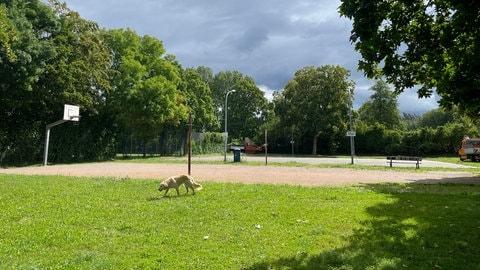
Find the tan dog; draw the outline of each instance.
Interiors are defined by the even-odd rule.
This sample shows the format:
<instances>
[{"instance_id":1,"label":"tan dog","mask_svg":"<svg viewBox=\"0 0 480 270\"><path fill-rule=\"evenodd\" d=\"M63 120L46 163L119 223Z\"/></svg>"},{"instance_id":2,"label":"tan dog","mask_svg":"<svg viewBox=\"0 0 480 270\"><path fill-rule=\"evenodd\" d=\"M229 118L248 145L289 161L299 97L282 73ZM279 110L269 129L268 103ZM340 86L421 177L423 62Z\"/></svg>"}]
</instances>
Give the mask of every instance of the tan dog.
<instances>
[{"instance_id":1,"label":"tan dog","mask_svg":"<svg viewBox=\"0 0 480 270\"><path fill-rule=\"evenodd\" d=\"M165 196L166 196L170 188L174 188L178 194L176 195L180 195L179 190L179 186L184 185L186 189L188 194L189 189L193 190L193 194L195 194L195 190L199 190L202 189L202 186L194 181L193 177L192 177L188 175L180 175L178 176L174 176L170 177L162 182L159 187L159 191L167 190L166 191L164 195Z\"/></svg>"}]
</instances>

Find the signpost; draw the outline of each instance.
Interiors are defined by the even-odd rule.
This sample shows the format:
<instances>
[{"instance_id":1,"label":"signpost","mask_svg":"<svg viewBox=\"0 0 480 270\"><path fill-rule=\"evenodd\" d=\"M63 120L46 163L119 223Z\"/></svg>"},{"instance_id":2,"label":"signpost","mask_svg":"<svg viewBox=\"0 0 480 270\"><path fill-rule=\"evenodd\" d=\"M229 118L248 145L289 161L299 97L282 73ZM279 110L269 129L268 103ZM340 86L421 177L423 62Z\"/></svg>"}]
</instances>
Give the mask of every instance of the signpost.
<instances>
[{"instance_id":1,"label":"signpost","mask_svg":"<svg viewBox=\"0 0 480 270\"><path fill-rule=\"evenodd\" d=\"M356 136L356 132L354 131L347 131L346 136L351 137L355 137Z\"/></svg>"},{"instance_id":2,"label":"signpost","mask_svg":"<svg viewBox=\"0 0 480 270\"><path fill-rule=\"evenodd\" d=\"M347 132L346 136L350 137L351 151L351 163L353 166L354 162L355 149L354 142L354 137L356 136L356 132L354 131L347 131Z\"/></svg>"},{"instance_id":3,"label":"signpost","mask_svg":"<svg viewBox=\"0 0 480 270\"><path fill-rule=\"evenodd\" d=\"M350 137L351 151L351 163L353 166L354 162L355 151L354 140L355 135L356 137L356 133L353 129L353 125L352 108L352 102L350 105L349 113L350 131L347 131L347 132L346 136Z\"/></svg>"}]
</instances>

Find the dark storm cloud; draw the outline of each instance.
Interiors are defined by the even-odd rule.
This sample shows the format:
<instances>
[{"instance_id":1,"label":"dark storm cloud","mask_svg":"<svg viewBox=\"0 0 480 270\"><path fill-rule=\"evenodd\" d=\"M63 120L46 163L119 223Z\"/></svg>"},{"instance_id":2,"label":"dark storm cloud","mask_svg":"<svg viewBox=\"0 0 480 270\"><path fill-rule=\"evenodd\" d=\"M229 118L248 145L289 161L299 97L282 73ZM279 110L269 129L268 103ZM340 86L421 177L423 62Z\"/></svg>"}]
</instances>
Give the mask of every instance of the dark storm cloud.
<instances>
[{"instance_id":1,"label":"dark storm cloud","mask_svg":"<svg viewBox=\"0 0 480 270\"><path fill-rule=\"evenodd\" d=\"M307 66L317 66L329 64L343 66L351 71L351 78L356 84L356 108L373 93L367 89L375 82L366 80L361 73L356 71L359 58L349 41L351 22L339 16L337 10L340 4L339 0L305 0L299 1L259 0L232 1L212 0L199 1L195 0L67 0L67 5L72 9L79 12L82 17L97 22L103 28L131 28L141 35L150 35L162 40L168 53L175 55L184 67L208 66L215 72L230 70L237 70L246 75L253 77L256 83L269 94L273 90L281 90L298 69ZM401 111L420 113L437 107L435 99L417 100L415 91L408 91L399 97Z\"/></svg>"}]
</instances>

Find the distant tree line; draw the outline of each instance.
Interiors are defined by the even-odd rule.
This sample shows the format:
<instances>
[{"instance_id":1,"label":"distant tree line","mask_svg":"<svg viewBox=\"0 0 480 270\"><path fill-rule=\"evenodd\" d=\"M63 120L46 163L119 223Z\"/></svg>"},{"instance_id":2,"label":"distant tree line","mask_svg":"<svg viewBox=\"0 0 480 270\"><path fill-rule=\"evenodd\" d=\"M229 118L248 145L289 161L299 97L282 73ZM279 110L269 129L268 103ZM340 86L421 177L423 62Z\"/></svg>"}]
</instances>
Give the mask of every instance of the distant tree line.
<instances>
[{"instance_id":1,"label":"distant tree line","mask_svg":"<svg viewBox=\"0 0 480 270\"><path fill-rule=\"evenodd\" d=\"M398 94L391 90L389 85L379 79L370 89L373 93L370 97L357 111L353 111L353 129L356 134L355 139L355 150L358 155L454 155L460 146L460 142L464 135L475 137L480 136L479 121L459 113L457 109L447 110L440 108L429 111L422 115L406 114L401 114L398 108ZM281 117L271 134L275 147L272 151L303 153L310 153L309 148L312 144L312 139L301 129L312 128L312 124L301 124L302 119L320 114L298 103L307 110L300 114L300 119L289 121L282 119L282 111L287 119L293 119L292 108L284 109L284 96L288 94L288 88L282 93L278 93L274 101L277 114ZM350 154L350 140L345 135L348 128L348 110L346 110L348 103L344 102L344 110L335 110L343 116L342 120L337 122L341 125L329 130L324 127L333 127L326 122L322 123L322 131L328 131L318 137L317 148L318 154ZM340 101L339 99L333 99L331 94L324 93L325 100ZM306 93L302 93L307 105L312 96ZM318 98L314 100L315 104L321 104ZM318 105L316 107L320 109L324 106ZM332 115L326 117L332 120ZM307 122L312 123L312 119Z\"/></svg>"},{"instance_id":2,"label":"distant tree line","mask_svg":"<svg viewBox=\"0 0 480 270\"><path fill-rule=\"evenodd\" d=\"M437 109L422 116L400 115L395 93L380 79L372 88L374 95L357 111L352 110L355 85L349 78L351 73L342 67L332 65L304 67L297 71L282 91L275 92L273 100L269 101L255 83L254 79L237 71L222 71L215 74L206 66L184 68L173 55L167 54L161 41L148 35L140 36L132 29L102 29L94 22L86 20L58 0L51 0L48 5L38 0L0 0L0 166L33 164L40 163L43 156L46 125L62 118L64 103L80 106L81 120L75 123L69 122L53 127L50 139L49 161L53 163L105 160L114 158L119 154L137 153L145 156L151 153L162 155L185 155L188 117L192 115L192 130L203 136L193 144L193 151L198 154L221 151L225 112L227 109L229 139L239 143L249 137L258 144L264 144L264 131L268 130L268 152L307 154L349 154L349 141L345 134L349 129L350 112L355 124L357 153L374 154L408 153L415 154L452 154L463 134L478 135L478 123L458 113L455 109L445 112ZM225 96L232 89L237 90L229 96L226 109Z\"/></svg>"}]
</instances>

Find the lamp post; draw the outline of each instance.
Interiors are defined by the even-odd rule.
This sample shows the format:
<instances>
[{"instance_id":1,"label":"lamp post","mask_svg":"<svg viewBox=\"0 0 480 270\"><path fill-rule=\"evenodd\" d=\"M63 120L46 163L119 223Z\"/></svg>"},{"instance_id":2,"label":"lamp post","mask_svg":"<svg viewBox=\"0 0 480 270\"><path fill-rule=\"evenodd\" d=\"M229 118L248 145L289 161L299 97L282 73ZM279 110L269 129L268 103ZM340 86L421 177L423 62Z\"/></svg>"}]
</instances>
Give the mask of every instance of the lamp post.
<instances>
[{"instance_id":1,"label":"lamp post","mask_svg":"<svg viewBox=\"0 0 480 270\"><path fill-rule=\"evenodd\" d=\"M353 166L354 162L355 150L355 145L354 141L355 133L353 129L353 120L352 116L353 104L353 100L352 100L349 105L349 115L350 133L349 131L351 154L351 163Z\"/></svg>"},{"instance_id":2,"label":"lamp post","mask_svg":"<svg viewBox=\"0 0 480 270\"><path fill-rule=\"evenodd\" d=\"M237 91L234 88L226 93L225 100L225 117L224 122L225 120L225 124L224 139L225 137L224 146L224 162L226 162L227 142L228 137L227 124L227 111L228 106L227 101L228 103L228 97L230 93L233 93Z\"/></svg>"}]
</instances>

